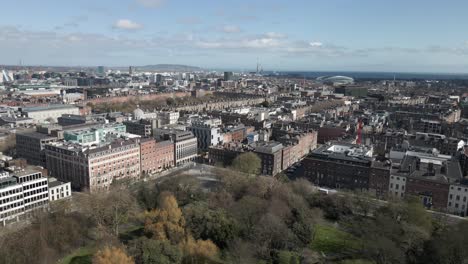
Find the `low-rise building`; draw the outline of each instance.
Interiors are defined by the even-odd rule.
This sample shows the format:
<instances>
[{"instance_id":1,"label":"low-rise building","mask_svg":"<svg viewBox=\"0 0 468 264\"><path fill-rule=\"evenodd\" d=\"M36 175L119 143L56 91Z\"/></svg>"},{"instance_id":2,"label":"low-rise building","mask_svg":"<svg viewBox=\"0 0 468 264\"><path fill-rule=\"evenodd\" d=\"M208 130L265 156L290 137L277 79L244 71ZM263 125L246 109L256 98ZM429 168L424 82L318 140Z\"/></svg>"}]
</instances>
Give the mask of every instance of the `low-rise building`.
<instances>
[{"instance_id":1,"label":"low-rise building","mask_svg":"<svg viewBox=\"0 0 468 264\"><path fill-rule=\"evenodd\" d=\"M463 217L467 216L468 212L468 187L467 185L463 185L458 183L459 184L451 184L449 188L449 194L447 208L447 212L449 213L458 215Z\"/></svg>"},{"instance_id":2,"label":"low-rise building","mask_svg":"<svg viewBox=\"0 0 468 264\"><path fill-rule=\"evenodd\" d=\"M16 134L16 145L17 155L22 158L27 160L28 164L37 165L45 167L46 165L45 151L44 150L46 144L57 141L59 138L55 135L51 135L46 133L42 133L35 131L28 132L21 132Z\"/></svg>"},{"instance_id":3,"label":"low-rise building","mask_svg":"<svg viewBox=\"0 0 468 264\"><path fill-rule=\"evenodd\" d=\"M139 141L140 149L140 160L141 166L140 166L142 175L143 174L150 174L155 172L158 170L156 156L157 158L156 140L153 138L143 138Z\"/></svg>"},{"instance_id":4,"label":"low-rise building","mask_svg":"<svg viewBox=\"0 0 468 264\"><path fill-rule=\"evenodd\" d=\"M73 105L59 104L55 105L50 105L42 107L30 107L22 108L21 111L24 116L34 119L35 122L40 123L47 121L51 121L56 122L58 118L65 114L79 115L80 113L78 106Z\"/></svg>"},{"instance_id":5,"label":"low-rise building","mask_svg":"<svg viewBox=\"0 0 468 264\"><path fill-rule=\"evenodd\" d=\"M462 178L461 168L458 160L454 160L451 156L439 154L437 150L433 149L417 149L405 150L394 149L390 152L390 156L393 160L396 168L392 168L389 189L390 195L400 197L409 196L418 197L421 201L423 205L429 208L445 211L449 204L449 187L459 182Z\"/></svg>"},{"instance_id":6,"label":"low-rise building","mask_svg":"<svg viewBox=\"0 0 468 264\"><path fill-rule=\"evenodd\" d=\"M20 218L30 216L36 209L46 209L49 203L48 184L47 178L43 177L41 171L31 167L23 168L17 168L11 167L8 172L2 172L0 176L0 222L1 220L4 226L7 222L20 220Z\"/></svg>"},{"instance_id":7,"label":"low-rise building","mask_svg":"<svg viewBox=\"0 0 468 264\"><path fill-rule=\"evenodd\" d=\"M373 159L373 147L337 142L324 145L314 150L303 160L304 176L317 185L332 188L364 191L373 190L380 196L385 195L386 191L386 184L383 185L378 183L388 182L389 172L389 168L381 164Z\"/></svg>"},{"instance_id":8,"label":"low-rise building","mask_svg":"<svg viewBox=\"0 0 468 264\"><path fill-rule=\"evenodd\" d=\"M118 123L112 124L100 124L88 126L80 127L68 127L64 132L63 138L67 141L73 143L79 144L85 146L96 146L103 143L109 141L113 137L117 137L126 134L126 126Z\"/></svg>"},{"instance_id":9,"label":"low-rise building","mask_svg":"<svg viewBox=\"0 0 468 264\"><path fill-rule=\"evenodd\" d=\"M392 175L390 176L389 187L389 195L395 197L400 198L404 197L406 185L406 182L407 178L403 175Z\"/></svg>"},{"instance_id":10,"label":"low-rise building","mask_svg":"<svg viewBox=\"0 0 468 264\"><path fill-rule=\"evenodd\" d=\"M174 129L155 129L154 131L156 139L165 140L171 140L174 144L174 166L178 166L188 162L192 161L197 157L198 149L197 145L198 145L196 137L194 137L193 133L189 131L178 130Z\"/></svg>"},{"instance_id":11,"label":"low-rise building","mask_svg":"<svg viewBox=\"0 0 468 264\"><path fill-rule=\"evenodd\" d=\"M130 133L142 136L151 136L152 134L153 129L157 128L159 127L158 120L159 119L141 119L137 120L125 121L123 123L126 127L128 133Z\"/></svg>"},{"instance_id":12,"label":"low-rise building","mask_svg":"<svg viewBox=\"0 0 468 264\"><path fill-rule=\"evenodd\" d=\"M282 171L283 145L278 142L267 142L269 143L261 144L256 146L254 152L258 155L261 160L261 166L260 173L266 175L271 175L273 176L277 174Z\"/></svg>"},{"instance_id":13,"label":"low-rise building","mask_svg":"<svg viewBox=\"0 0 468 264\"><path fill-rule=\"evenodd\" d=\"M175 162L174 159L175 157L174 152L175 150L174 143L169 140L164 140L166 141L160 141L156 142L156 155L155 159L156 163L156 167L158 171L164 170L173 167Z\"/></svg>"},{"instance_id":14,"label":"low-rise building","mask_svg":"<svg viewBox=\"0 0 468 264\"><path fill-rule=\"evenodd\" d=\"M216 118L212 119L198 120L192 122L191 126L187 127L187 130L191 131L197 139L198 145L199 150L208 150L209 147L218 145L222 143L223 137L221 133L221 128L218 126L221 125L221 120Z\"/></svg>"},{"instance_id":15,"label":"low-rise building","mask_svg":"<svg viewBox=\"0 0 468 264\"><path fill-rule=\"evenodd\" d=\"M51 177L48 178L49 195L49 199L51 202L55 201L69 198L72 194L71 187L71 183L69 182L64 182L60 181L55 178Z\"/></svg>"}]
</instances>

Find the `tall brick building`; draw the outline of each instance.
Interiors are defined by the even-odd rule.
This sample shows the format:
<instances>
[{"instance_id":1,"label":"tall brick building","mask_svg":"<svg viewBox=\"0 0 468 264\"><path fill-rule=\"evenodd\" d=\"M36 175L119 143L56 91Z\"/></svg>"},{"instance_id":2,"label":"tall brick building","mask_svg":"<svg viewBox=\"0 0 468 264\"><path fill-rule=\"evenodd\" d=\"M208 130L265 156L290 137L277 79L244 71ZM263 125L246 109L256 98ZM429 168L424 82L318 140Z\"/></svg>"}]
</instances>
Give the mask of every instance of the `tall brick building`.
<instances>
[{"instance_id":1,"label":"tall brick building","mask_svg":"<svg viewBox=\"0 0 468 264\"><path fill-rule=\"evenodd\" d=\"M63 142L56 142L46 145L46 153L47 167L50 175L62 181L71 182L72 188L80 190L88 190L91 192L106 191L114 180L125 179L137 179L140 175L140 147L138 139L127 139L119 138L107 144L104 144L98 147L85 147L75 144Z\"/></svg>"},{"instance_id":2,"label":"tall brick building","mask_svg":"<svg viewBox=\"0 0 468 264\"><path fill-rule=\"evenodd\" d=\"M262 144L256 147L254 152L258 155L261 160L261 174L274 176L275 175L282 171L282 155L283 145L278 142L270 142L268 143Z\"/></svg>"},{"instance_id":3,"label":"tall brick building","mask_svg":"<svg viewBox=\"0 0 468 264\"><path fill-rule=\"evenodd\" d=\"M175 160L174 162L175 154L174 149L175 151L174 143L168 140L164 140L166 141L160 141L156 142L156 157L155 157L157 169L158 170L160 171L174 166Z\"/></svg>"},{"instance_id":4,"label":"tall brick building","mask_svg":"<svg viewBox=\"0 0 468 264\"><path fill-rule=\"evenodd\" d=\"M363 146L344 143L334 143L325 145L315 150L307 157L303 160L304 172L304 176L317 185L322 186L339 189L358 190L370 190L382 195L386 192L385 187L385 181L388 182L389 172L389 168L372 159L373 149Z\"/></svg>"},{"instance_id":5,"label":"tall brick building","mask_svg":"<svg viewBox=\"0 0 468 264\"><path fill-rule=\"evenodd\" d=\"M140 152L140 165L141 173L144 175L153 173L157 171L156 156L157 156L156 141L154 138L143 138L139 140Z\"/></svg>"},{"instance_id":6,"label":"tall brick building","mask_svg":"<svg viewBox=\"0 0 468 264\"><path fill-rule=\"evenodd\" d=\"M174 144L169 140L157 142L154 138L142 138L139 142L140 147L141 173L144 174L149 174L159 172L165 169L172 167L174 164Z\"/></svg>"}]
</instances>

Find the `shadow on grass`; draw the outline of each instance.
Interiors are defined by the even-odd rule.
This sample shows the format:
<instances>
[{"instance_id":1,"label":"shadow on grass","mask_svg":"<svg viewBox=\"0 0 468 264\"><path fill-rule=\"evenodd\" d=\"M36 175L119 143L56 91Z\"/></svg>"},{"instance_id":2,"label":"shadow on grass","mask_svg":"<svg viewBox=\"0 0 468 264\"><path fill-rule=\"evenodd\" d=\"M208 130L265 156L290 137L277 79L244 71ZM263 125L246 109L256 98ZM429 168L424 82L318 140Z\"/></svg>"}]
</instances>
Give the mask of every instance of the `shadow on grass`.
<instances>
[{"instance_id":1,"label":"shadow on grass","mask_svg":"<svg viewBox=\"0 0 468 264\"><path fill-rule=\"evenodd\" d=\"M119 239L122 243L127 244L128 244L128 242L134 239L136 239L145 235L144 232L144 227L138 227L138 228L122 233L119 235Z\"/></svg>"},{"instance_id":2,"label":"shadow on grass","mask_svg":"<svg viewBox=\"0 0 468 264\"><path fill-rule=\"evenodd\" d=\"M92 255L85 255L83 256L76 256L71 259L69 263L70 264L92 264Z\"/></svg>"}]
</instances>

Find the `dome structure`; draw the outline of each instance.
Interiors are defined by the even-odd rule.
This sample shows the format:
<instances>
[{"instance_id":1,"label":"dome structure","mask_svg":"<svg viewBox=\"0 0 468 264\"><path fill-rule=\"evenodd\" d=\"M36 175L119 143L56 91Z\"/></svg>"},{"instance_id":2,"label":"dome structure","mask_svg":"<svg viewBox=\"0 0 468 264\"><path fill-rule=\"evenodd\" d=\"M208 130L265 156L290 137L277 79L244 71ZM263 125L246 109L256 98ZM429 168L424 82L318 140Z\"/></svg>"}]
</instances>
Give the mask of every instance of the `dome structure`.
<instances>
[{"instance_id":1,"label":"dome structure","mask_svg":"<svg viewBox=\"0 0 468 264\"><path fill-rule=\"evenodd\" d=\"M334 85L343 85L350 84L354 83L354 79L350 77L344 76L321 76L323 77L318 77L316 80L323 83L330 83Z\"/></svg>"}]
</instances>

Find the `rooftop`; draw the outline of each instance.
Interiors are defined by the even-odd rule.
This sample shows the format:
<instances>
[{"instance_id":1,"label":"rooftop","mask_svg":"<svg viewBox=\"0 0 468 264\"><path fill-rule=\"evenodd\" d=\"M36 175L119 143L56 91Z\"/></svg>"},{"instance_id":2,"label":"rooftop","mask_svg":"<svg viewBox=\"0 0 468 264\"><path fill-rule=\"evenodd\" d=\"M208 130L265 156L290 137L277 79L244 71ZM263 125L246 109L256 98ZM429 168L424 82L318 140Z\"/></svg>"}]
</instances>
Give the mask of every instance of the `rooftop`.
<instances>
[{"instance_id":1,"label":"rooftop","mask_svg":"<svg viewBox=\"0 0 468 264\"><path fill-rule=\"evenodd\" d=\"M50 181L49 179L49 188L57 187L63 185L67 183L58 180Z\"/></svg>"},{"instance_id":2,"label":"rooftop","mask_svg":"<svg viewBox=\"0 0 468 264\"><path fill-rule=\"evenodd\" d=\"M283 147L283 145L281 143L277 142L267 142L269 143L258 144L255 148L255 152L266 153L271 154L276 152L282 149Z\"/></svg>"},{"instance_id":3,"label":"rooftop","mask_svg":"<svg viewBox=\"0 0 468 264\"><path fill-rule=\"evenodd\" d=\"M78 108L78 107L74 105L62 104L52 104L54 105L43 106L31 107L27 107L22 109L23 112L30 112L41 111L45 111L61 109L65 109Z\"/></svg>"},{"instance_id":4,"label":"rooftop","mask_svg":"<svg viewBox=\"0 0 468 264\"><path fill-rule=\"evenodd\" d=\"M34 131L30 131L32 132L19 132L16 134L39 139L52 139L56 138L56 137Z\"/></svg>"},{"instance_id":5,"label":"rooftop","mask_svg":"<svg viewBox=\"0 0 468 264\"><path fill-rule=\"evenodd\" d=\"M368 146L362 145L351 144L343 142L336 142L338 143L327 144L320 147L312 151L311 157L335 160L345 160L369 164L372 162L373 148Z\"/></svg>"}]
</instances>

